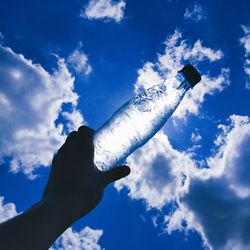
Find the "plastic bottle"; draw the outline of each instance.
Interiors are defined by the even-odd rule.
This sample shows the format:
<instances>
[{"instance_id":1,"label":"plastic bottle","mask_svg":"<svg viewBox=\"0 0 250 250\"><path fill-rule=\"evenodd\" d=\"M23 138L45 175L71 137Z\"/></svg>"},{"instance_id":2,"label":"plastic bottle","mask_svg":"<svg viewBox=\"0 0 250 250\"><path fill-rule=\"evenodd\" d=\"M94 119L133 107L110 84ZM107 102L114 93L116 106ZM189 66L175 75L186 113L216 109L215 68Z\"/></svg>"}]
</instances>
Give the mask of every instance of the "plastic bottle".
<instances>
[{"instance_id":1,"label":"plastic bottle","mask_svg":"<svg viewBox=\"0 0 250 250\"><path fill-rule=\"evenodd\" d=\"M181 101L188 89L193 87L202 79L198 72L192 65L188 64L181 69L174 78L169 79L148 89L144 92L135 96L117 110L113 115L101 128L97 130L94 136L94 142L95 152L94 161L99 170L105 171L121 163L134 151L143 145L155 135L162 127L173 113Z\"/></svg>"}]
</instances>

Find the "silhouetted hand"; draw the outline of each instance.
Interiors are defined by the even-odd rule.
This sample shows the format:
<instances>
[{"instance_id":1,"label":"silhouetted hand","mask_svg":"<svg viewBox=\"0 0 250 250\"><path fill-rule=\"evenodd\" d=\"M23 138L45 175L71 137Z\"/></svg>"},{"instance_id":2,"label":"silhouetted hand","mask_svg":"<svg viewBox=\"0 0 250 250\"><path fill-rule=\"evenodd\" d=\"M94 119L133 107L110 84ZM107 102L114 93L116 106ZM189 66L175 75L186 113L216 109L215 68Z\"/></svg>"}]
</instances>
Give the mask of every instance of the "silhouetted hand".
<instances>
[{"instance_id":1,"label":"silhouetted hand","mask_svg":"<svg viewBox=\"0 0 250 250\"><path fill-rule=\"evenodd\" d=\"M128 175L130 171L129 167L125 166L120 166L106 172L99 171L94 164L93 159L94 155L93 136L94 131L86 126L82 126L77 131L71 132L64 144L58 151L53 159L51 172L41 201L38 202L29 209L24 212L0 225L0 250L18 250L22 249L29 250L47 250L55 240L75 221L93 209L101 199L103 194L104 188L110 183Z\"/></svg>"},{"instance_id":2,"label":"silhouetted hand","mask_svg":"<svg viewBox=\"0 0 250 250\"><path fill-rule=\"evenodd\" d=\"M62 147L58 150L57 154L53 157L52 168L48 182L43 195L43 200L48 201L58 202L65 211L66 212L71 214L73 219L78 219L93 209L98 204L102 197L104 189L108 184L127 176L130 172L130 168L126 166L119 166L106 172L99 171L93 162L94 152L93 140L94 130L93 130L86 126L81 126L78 130L71 132Z\"/></svg>"}]
</instances>

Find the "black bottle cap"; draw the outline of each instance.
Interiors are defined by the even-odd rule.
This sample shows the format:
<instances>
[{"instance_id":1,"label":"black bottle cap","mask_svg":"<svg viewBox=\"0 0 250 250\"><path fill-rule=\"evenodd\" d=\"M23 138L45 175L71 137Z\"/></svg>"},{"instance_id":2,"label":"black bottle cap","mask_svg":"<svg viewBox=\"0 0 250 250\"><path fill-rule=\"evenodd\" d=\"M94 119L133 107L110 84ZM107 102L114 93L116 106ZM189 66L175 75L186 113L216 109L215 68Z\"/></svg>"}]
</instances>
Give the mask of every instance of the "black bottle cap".
<instances>
[{"instance_id":1,"label":"black bottle cap","mask_svg":"<svg viewBox=\"0 0 250 250\"><path fill-rule=\"evenodd\" d=\"M183 73L187 80L191 83L192 87L192 88L201 80L201 76L197 70L190 64L188 64L186 65L179 71Z\"/></svg>"}]
</instances>

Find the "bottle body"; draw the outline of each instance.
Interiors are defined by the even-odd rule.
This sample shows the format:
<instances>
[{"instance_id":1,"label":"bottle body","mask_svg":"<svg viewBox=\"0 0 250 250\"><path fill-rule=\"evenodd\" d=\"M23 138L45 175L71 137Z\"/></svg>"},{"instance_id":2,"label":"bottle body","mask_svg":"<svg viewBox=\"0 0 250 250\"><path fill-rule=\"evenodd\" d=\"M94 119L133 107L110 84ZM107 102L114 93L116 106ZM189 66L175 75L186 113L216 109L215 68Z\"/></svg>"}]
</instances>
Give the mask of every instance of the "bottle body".
<instances>
[{"instance_id":1,"label":"bottle body","mask_svg":"<svg viewBox=\"0 0 250 250\"><path fill-rule=\"evenodd\" d=\"M190 87L189 83L184 76L184 75L179 72L175 77L170 79L163 83L154 86L148 89L144 92L134 97L117 110L113 115L101 128L96 131L94 138L95 155L94 160L96 165L100 170L105 171L121 163L135 150L143 145L158 132L175 110L187 91Z\"/></svg>"}]
</instances>

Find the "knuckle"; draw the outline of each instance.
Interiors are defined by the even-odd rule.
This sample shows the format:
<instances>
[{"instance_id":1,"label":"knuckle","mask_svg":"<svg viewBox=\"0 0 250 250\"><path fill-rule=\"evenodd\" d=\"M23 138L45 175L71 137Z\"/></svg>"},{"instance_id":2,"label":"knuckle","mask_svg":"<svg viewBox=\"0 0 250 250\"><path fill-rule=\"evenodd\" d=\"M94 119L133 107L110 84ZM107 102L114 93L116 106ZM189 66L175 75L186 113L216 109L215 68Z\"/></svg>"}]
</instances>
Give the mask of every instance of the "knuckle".
<instances>
[{"instance_id":1,"label":"knuckle","mask_svg":"<svg viewBox=\"0 0 250 250\"><path fill-rule=\"evenodd\" d=\"M94 132L95 131L91 128L87 126L83 125L78 128L78 132L84 135L89 135L93 136Z\"/></svg>"}]
</instances>

